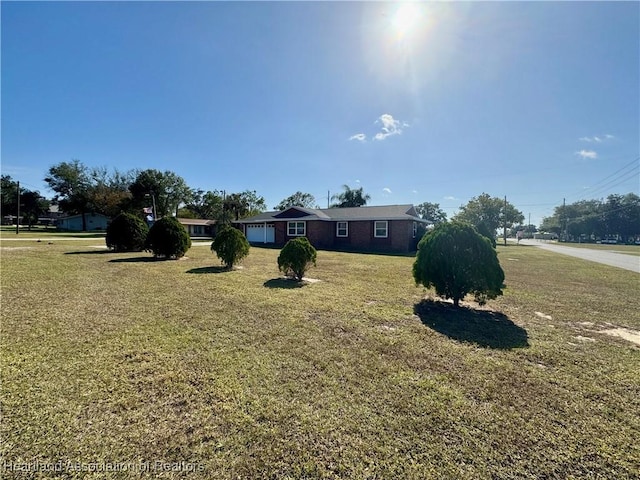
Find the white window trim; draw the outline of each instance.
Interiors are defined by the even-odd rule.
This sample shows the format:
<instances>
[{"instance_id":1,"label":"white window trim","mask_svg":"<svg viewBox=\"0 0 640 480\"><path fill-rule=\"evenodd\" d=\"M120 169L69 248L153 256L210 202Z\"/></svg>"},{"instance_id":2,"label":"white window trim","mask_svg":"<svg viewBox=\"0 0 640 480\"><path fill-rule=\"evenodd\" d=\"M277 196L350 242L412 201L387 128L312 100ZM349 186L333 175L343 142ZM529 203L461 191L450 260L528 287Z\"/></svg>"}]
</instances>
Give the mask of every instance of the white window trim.
<instances>
[{"instance_id":1,"label":"white window trim","mask_svg":"<svg viewBox=\"0 0 640 480\"><path fill-rule=\"evenodd\" d=\"M389 228L388 221L374 221L374 238L388 238ZM385 227L385 234L383 235L378 235L377 229L378 230L377 224L379 224L380 223L384 223Z\"/></svg>"},{"instance_id":2,"label":"white window trim","mask_svg":"<svg viewBox=\"0 0 640 480\"><path fill-rule=\"evenodd\" d=\"M287 224L287 236L292 237L301 236L305 236L306 234L306 222L304 221L289 221ZM298 223L303 225L302 233L297 233L298 227ZM291 233L292 228L292 224L295 224L294 230L296 233Z\"/></svg>"},{"instance_id":3,"label":"white window trim","mask_svg":"<svg viewBox=\"0 0 640 480\"><path fill-rule=\"evenodd\" d=\"M348 222L346 221L340 221L336 222L336 237L340 237L343 238L348 237ZM340 234L340 224L344 224L344 230L346 231L345 234Z\"/></svg>"}]
</instances>

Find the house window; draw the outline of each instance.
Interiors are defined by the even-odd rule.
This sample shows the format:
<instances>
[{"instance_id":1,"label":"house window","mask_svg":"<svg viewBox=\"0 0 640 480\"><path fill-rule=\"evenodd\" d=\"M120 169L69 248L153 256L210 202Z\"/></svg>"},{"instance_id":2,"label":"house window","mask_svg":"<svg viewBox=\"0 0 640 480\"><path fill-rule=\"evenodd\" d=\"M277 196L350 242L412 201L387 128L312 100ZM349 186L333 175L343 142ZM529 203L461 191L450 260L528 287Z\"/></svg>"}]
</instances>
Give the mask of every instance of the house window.
<instances>
[{"instance_id":1,"label":"house window","mask_svg":"<svg viewBox=\"0 0 640 480\"><path fill-rule=\"evenodd\" d=\"M339 237L347 237L348 235L348 222L337 222L336 227L336 236Z\"/></svg>"},{"instance_id":2,"label":"house window","mask_svg":"<svg viewBox=\"0 0 640 480\"><path fill-rule=\"evenodd\" d=\"M416 238L417 234L417 222L413 222L413 231L412 229L413 238Z\"/></svg>"},{"instance_id":3,"label":"house window","mask_svg":"<svg viewBox=\"0 0 640 480\"><path fill-rule=\"evenodd\" d=\"M194 226L193 227L193 233L196 234L202 234L203 232L203 227L198 225Z\"/></svg>"},{"instance_id":4,"label":"house window","mask_svg":"<svg viewBox=\"0 0 640 480\"><path fill-rule=\"evenodd\" d=\"M306 232L305 231L306 222L302 222L290 221L292 222L288 222L288 236L304 236Z\"/></svg>"},{"instance_id":5,"label":"house window","mask_svg":"<svg viewBox=\"0 0 640 480\"><path fill-rule=\"evenodd\" d=\"M375 221L374 224L374 237L377 238L387 238L388 236L388 221Z\"/></svg>"}]
</instances>

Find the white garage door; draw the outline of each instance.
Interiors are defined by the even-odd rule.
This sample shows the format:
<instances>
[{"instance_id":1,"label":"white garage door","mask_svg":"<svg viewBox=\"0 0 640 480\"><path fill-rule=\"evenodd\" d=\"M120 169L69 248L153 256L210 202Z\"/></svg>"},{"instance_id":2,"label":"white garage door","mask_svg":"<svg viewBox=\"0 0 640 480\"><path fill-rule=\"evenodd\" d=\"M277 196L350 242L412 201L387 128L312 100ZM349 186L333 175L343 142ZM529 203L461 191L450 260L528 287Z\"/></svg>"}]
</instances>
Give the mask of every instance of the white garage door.
<instances>
[{"instance_id":1,"label":"white garage door","mask_svg":"<svg viewBox=\"0 0 640 480\"><path fill-rule=\"evenodd\" d=\"M255 225L247 225L247 241L255 243L265 243L265 227L266 229L266 243L275 243L275 230L274 225L268 225L260 224Z\"/></svg>"}]
</instances>

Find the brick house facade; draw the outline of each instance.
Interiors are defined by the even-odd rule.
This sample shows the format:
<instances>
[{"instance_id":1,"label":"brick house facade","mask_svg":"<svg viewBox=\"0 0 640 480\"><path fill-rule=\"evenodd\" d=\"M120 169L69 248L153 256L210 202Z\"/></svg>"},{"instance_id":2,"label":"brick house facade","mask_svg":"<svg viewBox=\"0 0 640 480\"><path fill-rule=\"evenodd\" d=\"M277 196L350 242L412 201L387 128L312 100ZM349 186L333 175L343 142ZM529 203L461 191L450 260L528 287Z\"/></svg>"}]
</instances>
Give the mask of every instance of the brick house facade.
<instances>
[{"instance_id":1,"label":"brick house facade","mask_svg":"<svg viewBox=\"0 0 640 480\"><path fill-rule=\"evenodd\" d=\"M236 222L237 226L243 231L251 243L283 246L288 240L300 236L306 236L312 245L319 249L403 253L414 251L422 231L420 226L427 223L420 218L412 205L393 205L369 207L321 209L308 209L295 206L280 212L268 212Z\"/></svg>"}]
</instances>

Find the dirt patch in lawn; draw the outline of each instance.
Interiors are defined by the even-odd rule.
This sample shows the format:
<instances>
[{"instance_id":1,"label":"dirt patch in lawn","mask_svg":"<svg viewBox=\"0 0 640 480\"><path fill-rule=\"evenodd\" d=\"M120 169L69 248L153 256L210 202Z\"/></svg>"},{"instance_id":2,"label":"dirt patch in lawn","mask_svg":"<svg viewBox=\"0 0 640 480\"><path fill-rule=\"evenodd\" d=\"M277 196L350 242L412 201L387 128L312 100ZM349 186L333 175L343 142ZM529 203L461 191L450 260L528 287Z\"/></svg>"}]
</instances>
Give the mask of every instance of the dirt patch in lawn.
<instances>
[{"instance_id":1,"label":"dirt patch in lawn","mask_svg":"<svg viewBox=\"0 0 640 480\"><path fill-rule=\"evenodd\" d=\"M26 250L30 250L34 248L35 247L0 247L0 250L5 251L11 251Z\"/></svg>"},{"instance_id":2,"label":"dirt patch in lawn","mask_svg":"<svg viewBox=\"0 0 640 480\"><path fill-rule=\"evenodd\" d=\"M636 344L640 346L640 332L633 330L625 328L616 328L610 329L600 331L599 333L607 334L607 335L619 337Z\"/></svg>"}]
</instances>

